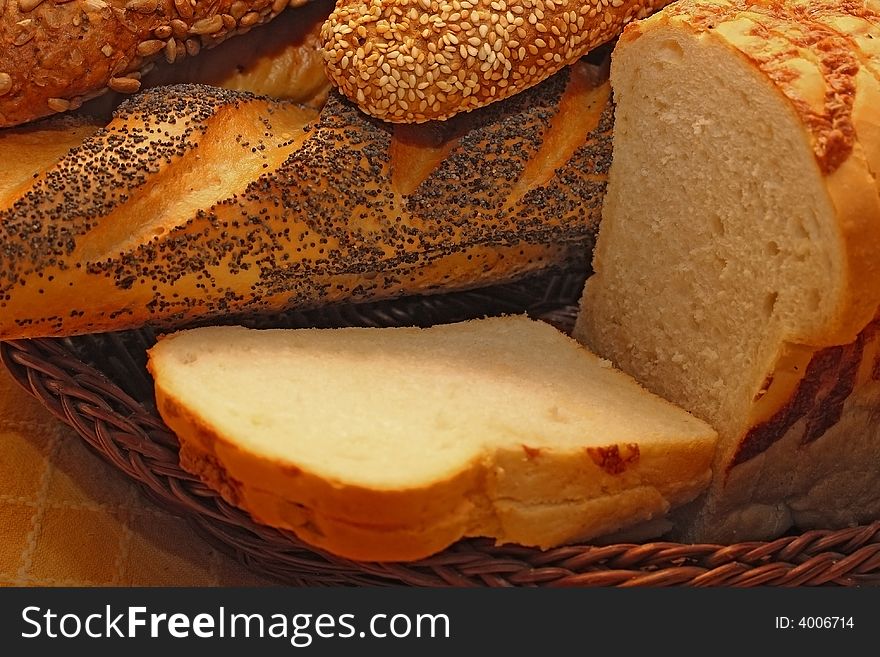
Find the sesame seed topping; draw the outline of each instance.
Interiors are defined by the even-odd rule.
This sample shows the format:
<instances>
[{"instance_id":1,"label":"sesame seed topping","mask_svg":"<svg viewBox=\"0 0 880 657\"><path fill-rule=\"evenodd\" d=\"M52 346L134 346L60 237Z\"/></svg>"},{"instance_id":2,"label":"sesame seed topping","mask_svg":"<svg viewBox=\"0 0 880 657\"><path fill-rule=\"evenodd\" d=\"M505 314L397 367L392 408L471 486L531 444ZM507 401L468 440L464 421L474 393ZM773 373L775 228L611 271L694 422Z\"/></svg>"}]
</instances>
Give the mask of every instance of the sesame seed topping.
<instances>
[{"instance_id":1,"label":"sesame seed topping","mask_svg":"<svg viewBox=\"0 0 880 657\"><path fill-rule=\"evenodd\" d=\"M415 123L448 118L459 112L471 110L530 88L581 57L593 48L617 36L628 21L646 15L667 4L670 0L522 0L515 3L504 0L350 0L338 3L322 30L323 54L328 75L341 92L372 116L394 123ZM407 82L405 88L418 89L436 99L434 103L414 103L408 94L399 94L400 80ZM574 25L585 11L591 16L588 26ZM381 53L369 63L364 54L370 51ZM418 61L416 53L435 55ZM496 84L484 85L479 80L492 80Z\"/></svg>"}]
</instances>

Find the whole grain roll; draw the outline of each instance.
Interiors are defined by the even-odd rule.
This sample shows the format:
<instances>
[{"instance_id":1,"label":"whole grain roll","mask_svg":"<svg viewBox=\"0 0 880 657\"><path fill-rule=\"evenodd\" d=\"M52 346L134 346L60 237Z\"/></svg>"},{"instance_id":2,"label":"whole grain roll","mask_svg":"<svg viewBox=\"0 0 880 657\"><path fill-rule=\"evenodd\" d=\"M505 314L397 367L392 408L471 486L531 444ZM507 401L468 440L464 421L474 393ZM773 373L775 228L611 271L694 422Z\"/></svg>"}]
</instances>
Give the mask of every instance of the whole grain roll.
<instances>
[{"instance_id":1,"label":"whole grain roll","mask_svg":"<svg viewBox=\"0 0 880 657\"><path fill-rule=\"evenodd\" d=\"M0 127L16 125L55 113L78 108L85 101L111 89L125 94L140 90L142 75L158 60L177 62L269 20L289 6L301 5L309 0L80 0L73 3L47 0L0 0Z\"/></svg>"},{"instance_id":2,"label":"whole grain roll","mask_svg":"<svg viewBox=\"0 0 880 657\"><path fill-rule=\"evenodd\" d=\"M329 78L345 95L367 113L393 123L415 123L444 119L510 96L541 82L599 45L617 36L629 21L646 16L668 4L671 0L522 0L514 3L503 0L340 0L322 30L325 64Z\"/></svg>"}]
</instances>

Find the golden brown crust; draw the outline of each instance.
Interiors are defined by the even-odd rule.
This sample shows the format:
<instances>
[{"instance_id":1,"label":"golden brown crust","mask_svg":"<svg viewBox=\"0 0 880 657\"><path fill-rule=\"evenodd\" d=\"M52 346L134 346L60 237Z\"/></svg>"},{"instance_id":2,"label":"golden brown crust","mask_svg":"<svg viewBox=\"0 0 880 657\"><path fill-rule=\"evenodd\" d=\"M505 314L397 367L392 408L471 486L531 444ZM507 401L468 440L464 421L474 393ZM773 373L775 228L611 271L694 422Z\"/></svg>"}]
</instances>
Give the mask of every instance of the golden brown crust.
<instances>
[{"instance_id":1,"label":"golden brown crust","mask_svg":"<svg viewBox=\"0 0 880 657\"><path fill-rule=\"evenodd\" d=\"M347 97L372 116L395 123L415 123L444 119L510 96L541 82L592 49L617 36L624 25L633 19L645 17L671 0L526 0L515 2L492 0L341 0L323 28L322 35L328 76Z\"/></svg>"},{"instance_id":2,"label":"golden brown crust","mask_svg":"<svg viewBox=\"0 0 880 657\"><path fill-rule=\"evenodd\" d=\"M84 101L110 89L129 94L140 89L142 74L161 58L176 62L271 19L289 5L303 4L304 0L89 0L59 3L49 0L5 0L0 25L0 127L15 125L55 113L78 108Z\"/></svg>"},{"instance_id":3,"label":"golden brown crust","mask_svg":"<svg viewBox=\"0 0 880 657\"><path fill-rule=\"evenodd\" d=\"M312 0L301 7L283 12L269 23L245 35L224 41L204 56L189 57L179 64L169 65L163 58L154 69L142 78L143 87L150 87L186 83L204 84L254 93L277 99L288 100L318 108L326 101L330 86L324 70L320 46L320 29L333 7L333 0Z\"/></svg>"},{"instance_id":4,"label":"golden brown crust","mask_svg":"<svg viewBox=\"0 0 880 657\"><path fill-rule=\"evenodd\" d=\"M70 114L48 118L25 126L4 129L0 135L0 154L6 155L0 168L0 208L8 207L29 187L34 177L49 168L66 155L68 151L99 130L104 125L101 121L92 117Z\"/></svg>"},{"instance_id":5,"label":"golden brown crust","mask_svg":"<svg viewBox=\"0 0 880 657\"><path fill-rule=\"evenodd\" d=\"M574 75L566 70L529 93L463 119L449 138L449 153L407 194L394 188L394 168L420 168L420 158L435 158L431 150L414 149L402 162L394 160L394 132L336 97L313 124L307 112L294 106L215 89L182 87L145 92L118 111L112 123L35 180L12 207L0 213L4 249L0 257L0 333L6 337L79 333L136 326L148 322L171 324L202 317L474 286L491 281L507 280L537 268L582 261L596 230L610 155L611 109L607 84L597 82L594 69L583 64ZM580 109L593 120L590 131L567 130L565 121L554 121L561 104ZM555 163L552 172L529 166L529 156Z\"/></svg>"},{"instance_id":6,"label":"golden brown crust","mask_svg":"<svg viewBox=\"0 0 880 657\"><path fill-rule=\"evenodd\" d=\"M880 516L880 489L877 485L877 462L880 457L880 377L877 365L880 354L880 320L879 316L853 343L822 350L815 354L806 374L787 404L773 417L747 431L732 465L719 471L720 494L712 493L699 507L680 509L676 533L682 540L695 541L732 542L774 537L794 525L802 529L826 529L870 522Z\"/></svg>"},{"instance_id":7,"label":"golden brown crust","mask_svg":"<svg viewBox=\"0 0 880 657\"><path fill-rule=\"evenodd\" d=\"M800 434L800 445L805 446L822 437L829 429L840 421L846 400L850 397L857 385L864 385L873 381L873 357L866 364L863 359L868 355L873 356L873 350L865 350L876 341L875 337L880 331L880 315L866 327L853 343L825 348L815 352L806 367L802 378L784 405L770 418L751 427L739 444L728 466L728 470L758 456L783 437L796 425Z\"/></svg>"}]
</instances>

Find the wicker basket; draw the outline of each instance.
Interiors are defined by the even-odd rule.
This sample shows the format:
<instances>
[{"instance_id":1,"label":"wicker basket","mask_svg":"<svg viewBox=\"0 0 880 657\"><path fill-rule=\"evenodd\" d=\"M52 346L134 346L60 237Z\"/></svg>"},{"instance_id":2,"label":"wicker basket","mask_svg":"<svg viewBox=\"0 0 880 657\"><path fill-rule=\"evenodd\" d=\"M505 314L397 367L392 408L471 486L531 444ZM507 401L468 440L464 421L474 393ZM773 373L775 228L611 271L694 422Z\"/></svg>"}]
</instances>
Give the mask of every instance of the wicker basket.
<instances>
[{"instance_id":1,"label":"wicker basket","mask_svg":"<svg viewBox=\"0 0 880 657\"><path fill-rule=\"evenodd\" d=\"M429 559L407 564L362 563L341 559L303 544L294 535L254 523L247 514L227 504L217 494L179 467L176 440L155 411L152 382L145 370L145 351L155 340L153 332L146 330L59 339L43 339L0 343L0 357L15 379L113 465L138 482L149 497L171 512L186 517L200 534L259 573L285 584L332 585L500 586L784 586L880 584L880 523L835 531L809 531L772 541L722 545L657 542L641 544L573 545L546 551L511 546L497 547L488 540L466 540ZM574 306L583 283L583 271L539 276L521 282L474 291L331 308L243 322L263 326L373 326L426 325L487 315L526 311L565 330L571 328Z\"/></svg>"}]
</instances>

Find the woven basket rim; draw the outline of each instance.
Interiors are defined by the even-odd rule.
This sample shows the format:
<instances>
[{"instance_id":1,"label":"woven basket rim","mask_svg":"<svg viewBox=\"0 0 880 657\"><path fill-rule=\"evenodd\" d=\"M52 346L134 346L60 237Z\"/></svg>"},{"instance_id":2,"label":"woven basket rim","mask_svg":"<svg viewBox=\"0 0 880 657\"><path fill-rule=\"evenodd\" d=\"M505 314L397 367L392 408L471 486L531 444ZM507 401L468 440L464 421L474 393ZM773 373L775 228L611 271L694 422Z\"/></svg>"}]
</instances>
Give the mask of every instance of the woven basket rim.
<instances>
[{"instance_id":1,"label":"woven basket rim","mask_svg":"<svg viewBox=\"0 0 880 657\"><path fill-rule=\"evenodd\" d=\"M813 530L768 541L754 541L727 545L666 542L570 545L545 551L511 545L495 546L489 539L466 539L432 557L413 563L368 563L345 560L300 542L292 533L260 525L179 466L176 437L163 423L153 406L149 378L133 381L125 373L137 372L139 348L145 350L154 335L147 330L70 339L36 339L0 342L0 358L17 383L69 426L110 464L138 483L149 498L170 512L183 517L213 545L261 575L282 584L311 585L514 586L844 586L880 584L880 522L838 530ZM569 272L512 284L456 294L365 304L294 314L294 325L391 325L414 318L413 307L426 314L417 324L471 310L478 304L492 313L526 311L559 326L570 325L583 272ZM82 345L92 340L106 357L99 368L82 357Z\"/></svg>"}]
</instances>

